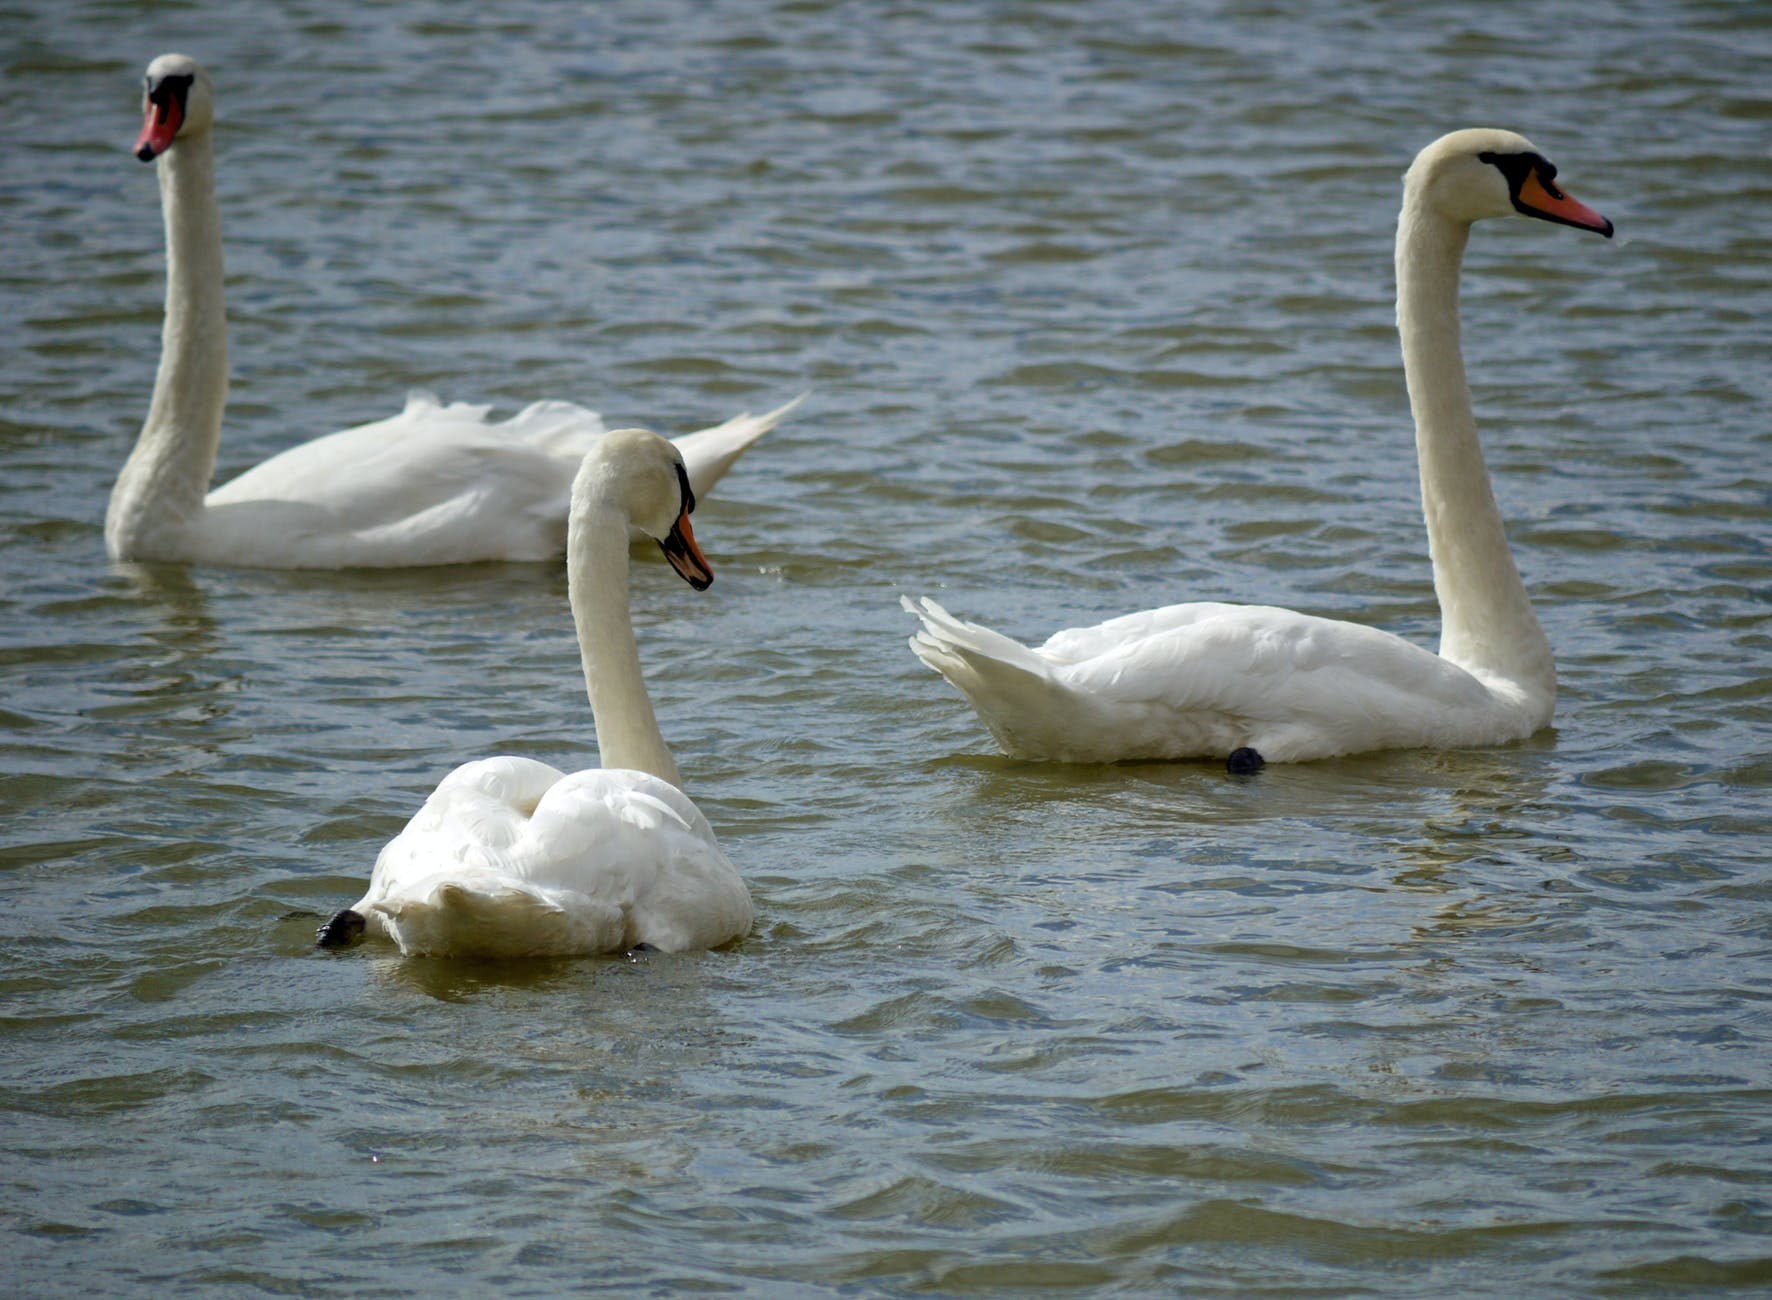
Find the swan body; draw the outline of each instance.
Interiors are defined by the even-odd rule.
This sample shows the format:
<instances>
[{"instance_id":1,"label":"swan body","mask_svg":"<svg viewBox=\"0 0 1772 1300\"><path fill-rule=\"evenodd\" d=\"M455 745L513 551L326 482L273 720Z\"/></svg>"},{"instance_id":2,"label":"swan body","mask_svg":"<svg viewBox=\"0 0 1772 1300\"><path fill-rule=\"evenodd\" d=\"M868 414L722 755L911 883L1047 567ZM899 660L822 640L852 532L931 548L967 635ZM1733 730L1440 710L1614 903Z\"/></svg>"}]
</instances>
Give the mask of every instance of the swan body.
<instances>
[{"instance_id":1,"label":"swan body","mask_svg":"<svg viewBox=\"0 0 1772 1300\"><path fill-rule=\"evenodd\" d=\"M489 419L489 408L412 394L400 415L330 434L288 449L211 491L228 385L222 254L211 135L215 104L209 76L193 59L161 55L147 69L144 124L135 152L158 166L167 244L167 293L161 360L148 417L112 492L106 520L106 552L116 560L162 560L280 568L377 567L552 559L564 551L567 495L576 470L606 428L596 413L566 401L539 401L501 423ZM704 497L744 451L799 404L797 399L761 416L744 415L677 440L695 490Z\"/></svg>"},{"instance_id":2,"label":"swan body","mask_svg":"<svg viewBox=\"0 0 1772 1300\"><path fill-rule=\"evenodd\" d=\"M924 622L912 645L919 658L965 693L1004 751L1012 756L1081 763L1228 755L1251 748L1267 761L1294 761L1384 748L1494 745L1532 733L1549 714L1544 701L1504 680L1485 680L1417 645L1377 629L1270 606L1193 603L1134 613L1091 627L1064 630L1035 649L953 616L931 599L903 605Z\"/></svg>"},{"instance_id":3,"label":"swan body","mask_svg":"<svg viewBox=\"0 0 1772 1300\"><path fill-rule=\"evenodd\" d=\"M703 816L681 789L681 777L661 735L643 681L627 605L628 538L631 526L659 540L674 568L700 590L713 580L687 522L695 500L679 455L668 442L641 429L610 432L587 456L573 486L567 557L570 595L604 767L567 774L533 759L505 756L469 762L446 776L405 828L379 853L365 897L320 927L319 945L338 948L366 930L394 940L406 955L490 958L573 956L625 950L643 944L668 952L713 948L747 934L753 917L749 892Z\"/></svg>"},{"instance_id":4,"label":"swan body","mask_svg":"<svg viewBox=\"0 0 1772 1300\"><path fill-rule=\"evenodd\" d=\"M506 756L473 761L449 773L406 827L379 855L369 892L353 909L408 954L505 958L582 955L621 951L646 943L665 952L715 947L748 931L752 917L748 893L699 810L675 785L644 772L594 769L568 774L537 760Z\"/></svg>"},{"instance_id":5,"label":"swan body","mask_svg":"<svg viewBox=\"0 0 1772 1300\"><path fill-rule=\"evenodd\" d=\"M1550 722L1556 695L1554 660L1510 553L1480 448L1460 348L1456 291L1463 250L1473 221L1516 213L1612 235L1611 223L1557 188L1556 169L1523 137L1502 130L1466 130L1445 136L1420 152L1406 175L1397 241L1398 321L1419 457L1424 511L1443 630L1438 654L1379 629L1268 606L1194 602L1130 614L1098 625L1060 631L1036 649L954 616L931 600L900 602L922 621L910 649L964 694L1008 755L1073 763L1225 756L1235 770L1252 770L1266 761L1300 761L1387 748L1488 746L1524 738Z\"/></svg>"}]
</instances>

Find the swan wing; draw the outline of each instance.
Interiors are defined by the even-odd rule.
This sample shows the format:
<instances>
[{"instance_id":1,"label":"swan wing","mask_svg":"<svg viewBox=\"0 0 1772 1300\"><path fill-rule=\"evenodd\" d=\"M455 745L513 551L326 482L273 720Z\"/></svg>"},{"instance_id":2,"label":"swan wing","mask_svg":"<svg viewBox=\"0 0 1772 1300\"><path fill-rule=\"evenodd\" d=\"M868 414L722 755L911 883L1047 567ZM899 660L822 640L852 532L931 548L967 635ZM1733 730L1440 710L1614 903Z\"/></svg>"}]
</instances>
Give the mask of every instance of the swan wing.
<instances>
[{"instance_id":1,"label":"swan wing","mask_svg":"<svg viewBox=\"0 0 1772 1300\"><path fill-rule=\"evenodd\" d=\"M205 549L234 563L329 567L435 564L492 560L545 560L564 550L566 505L572 476L585 453L605 431L600 417L585 408L559 401L534 403L502 423L490 420L487 407L458 403L443 405L427 393L414 393L399 416L344 430L290 448L209 493L202 521Z\"/></svg>"},{"instance_id":2,"label":"swan wing","mask_svg":"<svg viewBox=\"0 0 1772 1300\"><path fill-rule=\"evenodd\" d=\"M753 915L749 892L700 811L678 787L650 774L624 769L591 769L568 776L550 790L530 822L519 853L529 877L617 908L625 918L622 947L644 942L666 952L719 946L749 932Z\"/></svg>"},{"instance_id":3,"label":"swan wing","mask_svg":"<svg viewBox=\"0 0 1772 1300\"><path fill-rule=\"evenodd\" d=\"M367 894L355 907L369 926L394 940L407 955L521 957L576 950L601 950L579 946L609 939L619 932L619 917L573 913L548 891L532 888L514 867L513 856L535 807L563 774L551 766L523 758L497 757L465 764L447 775L401 832L378 855Z\"/></svg>"},{"instance_id":4,"label":"swan wing","mask_svg":"<svg viewBox=\"0 0 1772 1300\"><path fill-rule=\"evenodd\" d=\"M1183 636L1189 630L1216 619L1235 617L1236 613L1253 607L1217 602L1193 602L1140 611L1118 617L1091 626L1065 629L1053 634L1038 648L1037 653L1054 665L1083 663L1122 651L1127 646L1142 644L1167 636Z\"/></svg>"},{"instance_id":5,"label":"swan wing","mask_svg":"<svg viewBox=\"0 0 1772 1300\"><path fill-rule=\"evenodd\" d=\"M253 567L382 567L474 562L551 560L565 550L567 504L572 480L589 449L607 430L597 413L567 401L537 401L503 422L491 420L488 407L458 402L445 405L427 392L414 392L399 416L333 433L290 448L211 491L198 524L197 558ZM676 440L696 494L706 496L740 456L803 401L805 395L760 416L746 414Z\"/></svg>"},{"instance_id":6,"label":"swan wing","mask_svg":"<svg viewBox=\"0 0 1772 1300\"><path fill-rule=\"evenodd\" d=\"M1494 703L1488 689L1467 671L1396 635L1362 625L1263 606L1206 605L1171 607L1119 630L1131 634L1116 642L1097 636L1071 639L1071 648L1092 641L1096 653L1063 667L1058 674L1067 688L1140 712L1150 726L1182 729L1181 719L1191 719L1217 741L1204 751L1216 755L1246 744L1277 761L1419 745L1477 743L1455 737L1481 722Z\"/></svg>"},{"instance_id":7,"label":"swan wing","mask_svg":"<svg viewBox=\"0 0 1772 1300\"><path fill-rule=\"evenodd\" d=\"M964 692L1008 753L1022 757L1088 762L1220 756L1250 745L1272 761L1293 761L1375 749L1420 745L1494 743L1497 705L1489 689L1470 673L1389 632L1272 607L1200 603L1143 611L1090 627L1062 630L1036 650L950 615L932 602L910 607L925 623L911 648Z\"/></svg>"}]
</instances>

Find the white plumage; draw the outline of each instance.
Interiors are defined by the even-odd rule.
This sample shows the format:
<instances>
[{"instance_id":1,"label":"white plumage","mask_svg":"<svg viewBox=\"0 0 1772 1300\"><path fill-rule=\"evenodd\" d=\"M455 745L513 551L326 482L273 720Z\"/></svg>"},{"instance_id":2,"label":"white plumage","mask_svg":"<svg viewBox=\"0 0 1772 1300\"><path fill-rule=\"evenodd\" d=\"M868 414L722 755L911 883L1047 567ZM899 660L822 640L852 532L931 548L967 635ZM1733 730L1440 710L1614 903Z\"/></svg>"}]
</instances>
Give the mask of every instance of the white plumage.
<instances>
[{"instance_id":1,"label":"white plumage","mask_svg":"<svg viewBox=\"0 0 1772 1300\"><path fill-rule=\"evenodd\" d=\"M536 760L505 756L474 761L449 773L402 832L379 854L369 891L354 908L409 954L502 958L618 952L642 943L672 952L714 947L748 931L752 919L749 895L702 814L680 790L662 779L637 771L594 769L567 774Z\"/></svg>"},{"instance_id":2,"label":"white plumage","mask_svg":"<svg viewBox=\"0 0 1772 1300\"><path fill-rule=\"evenodd\" d=\"M564 550L567 497L574 473L605 427L596 413L566 401L537 401L506 421L493 422L487 408L414 393L397 416L319 437L284 451L211 491L228 386L224 278L212 148L213 96L207 72L185 55L162 55L149 66L139 157L158 162L167 245L167 296L161 360L149 415L113 490L106 521L107 552L118 560L166 560L277 568L380 567L555 558ZM695 491L704 497L740 454L797 406L796 400L761 416L744 415L678 440Z\"/></svg>"},{"instance_id":3,"label":"white plumage","mask_svg":"<svg viewBox=\"0 0 1772 1300\"><path fill-rule=\"evenodd\" d=\"M1410 642L1379 630L1269 606L1193 603L1130 614L1096 626L1059 631L1036 650L950 614L932 599L916 603L902 601L925 625L911 642L914 653L965 693L1006 754L1064 762L1112 762L1132 758L1222 757L1249 747L1270 761L1290 761L1383 748L1464 746L1500 743L1531 731L1529 701L1520 696L1511 710L1473 674Z\"/></svg>"},{"instance_id":4,"label":"white plumage","mask_svg":"<svg viewBox=\"0 0 1772 1300\"><path fill-rule=\"evenodd\" d=\"M181 529L189 559L242 566L319 568L416 566L497 560L536 561L557 559L565 550L567 501L573 476L591 446L607 432L598 414L559 399L536 402L503 422L490 419L489 407L458 402L443 405L430 393L414 391L400 415L299 444L209 492L201 514ZM698 499L706 495L741 453L798 405L800 398L762 416L741 415L720 426L676 439Z\"/></svg>"},{"instance_id":5,"label":"white plumage","mask_svg":"<svg viewBox=\"0 0 1772 1300\"><path fill-rule=\"evenodd\" d=\"M963 693L1007 754L1022 758L1080 762L1227 756L1240 771L1267 761L1297 761L1386 748L1487 746L1522 738L1549 723L1557 693L1553 658L1513 561L1483 462L1460 350L1456 284L1471 222L1515 212L1611 235L1611 223L1559 190L1555 170L1524 138L1506 131L1468 130L1443 137L1420 153L1407 174L1397 242L1398 320L1420 460L1423 502L1443 626L1438 655L1384 631L1267 606L1195 602L1130 614L1099 625L1060 631L1036 649L951 615L932 600L900 602L923 623L910 649Z\"/></svg>"},{"instance_id":6,"label":"white plumage","mask_svg":"<svg viewBox=\"0 0 1772 1300\"><path fill-rule=\"evenodd\" d=\"M365 896L319 929L321 946L340 947L364 929L392 939L409 955L497 958L585 955L645 945L671 952L718 946L747 934L753 918L749 892L703 816L680 788L680 775L658 728L643 680L627 604L628 538L632 528L659 540L674 569L699 589L713 580L687 521L693 502L679 454L664 440L641 429L611 432L592 449L574 483L567 556L569 589L603 767L567 774L536 760L502 755L464 764L445 777L400 834L378 855Z\"/></svg>"}]
</instances>

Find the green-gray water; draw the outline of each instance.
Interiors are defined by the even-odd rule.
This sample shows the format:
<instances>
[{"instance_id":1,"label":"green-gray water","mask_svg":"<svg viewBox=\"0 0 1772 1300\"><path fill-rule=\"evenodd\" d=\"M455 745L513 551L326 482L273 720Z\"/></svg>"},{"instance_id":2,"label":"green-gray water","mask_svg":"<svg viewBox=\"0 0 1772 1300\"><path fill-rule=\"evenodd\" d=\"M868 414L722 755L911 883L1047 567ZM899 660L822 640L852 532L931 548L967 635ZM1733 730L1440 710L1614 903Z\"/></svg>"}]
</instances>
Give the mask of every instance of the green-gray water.
<instances>
[{"instance_id":1,"label":"green-gray water","mask_svg":"<svg viewBox=\"0 0 1772 1300\"><path fill-rule=\"evenodd\" d=\"M1772 13L1755 4L862 3L132 4L76 0L5 7L0 292L0 864L5 1273L16 1294L907 1293L1662 1294L1772 1285L1772 903L1769 699ZM544 565L338 576L108 565L100 536L107 491L145 411L158 353L163 259L155 178L129 156L147 59L179 48L213 72L234 365L223 475L304 437L390 414L413 385L503 408L557 396L672 432L814 391L696 514L718 583L699 597L652 561L636 567L635 615L662 728L759 907L753 936L718 954L492 968L309 949L317 919L356 898L376 852L455 762L504 751L582 767L595 758L561 572ZM1401 172L1421 144L1466 124L1522 130L1620 230L1614 243L1533 222L1488 222L1474 233L1464 281L1465 347L1497 492L1562 676L1555 728L1500 751L1390 754L1227 776L1217 764L1049 768L1002 760L963 701L910 657L901 591L1025 637L1159 603L1209 597L1280 603L1436 638L1391 302L1391 243Z\"/></svg>"}]
</instances>

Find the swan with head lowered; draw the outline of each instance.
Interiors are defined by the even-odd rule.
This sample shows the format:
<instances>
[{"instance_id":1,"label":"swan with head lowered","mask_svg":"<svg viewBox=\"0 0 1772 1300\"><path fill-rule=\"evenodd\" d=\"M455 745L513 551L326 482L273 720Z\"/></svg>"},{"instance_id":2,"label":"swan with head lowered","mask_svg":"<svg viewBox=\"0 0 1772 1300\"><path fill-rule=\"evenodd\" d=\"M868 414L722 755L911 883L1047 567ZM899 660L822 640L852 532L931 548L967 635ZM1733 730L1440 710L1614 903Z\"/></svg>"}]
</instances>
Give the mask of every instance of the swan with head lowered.
<instances>
[{"instance_id":1,"label":"swan with head lowered","mask_svg":"<svg viewBox=\"0 0 1772 1300\"><path fill-rule=\"evenodd\" d=\"M666 440L642 429L609 432L587 455L572 487L567 556L569 594L603 767L565 774L543 762L517 757L494 757L468 763L447 775L407 826L378 856L365 897L319 927L319 947L343 947L366 930L390 938L408 955L503 958L590 955L647 945L669 953L714 947L746 935L753 919L748 891L702 815L680 788L682 779L659 730L643 679L628 607L629 529L657 538L673 569L699 591L712 583L712 573L692 534L689 517L696 501L681 457Z\"/></svg>"},{"instance_id":2,"label":"swan with head lowered","mask_svg":"<svg viewBox=\"0 0 1772 1300\"><path fill-rule=\"evenodd\" d=\"M1079 762L1221 757L1233 771L1254 771L1266 761L1300 761L1388 748L1489 746L1527 737L1550 722L1557 692L1553 658L1511 554L1480 447L1461 355L1458 295L1460 265L1472 223L1515 214L1611 235L1612 224L1559 187L1556 168L1526 139L1509 131L1478 129L1453 132L1423 149L1406 174L1396 244L1397 316L1418 455L1423 505L1443 633L1438 654L1374 628L1265 606L1194 602L1130 614L1095 626L1059 631L1037 649L951 615L934 601L900 602L923 621L910 649L966 696L1006 753L1019 758Z\"/></svg>"},{"instance_id":3,"label":"swan with head lowered","mask_svg":"<svg viewBox=\"0 0 1772 1300\"><path fill-rule=\"evenodd\" d=\"M605 427L595 413L565 401L538 401L503 423L490 421L487 408L412 394L400 415L302 442L211 491L228 385L223 263L212 144L214 100L209 74L188 56L167 53L150 63L145 78L145 118L134 152L144 161L157 161L167 247L167 288L161 360L148 416L110 497L105 532L107 552L118 561L179 561L276 568L378 567L553 559L564 547L567 496L574 472ZM694 489L705 496L741 453L797 405L798 400L761 416L744 415L678 440Z\"/></svg>"}]
</instances>

